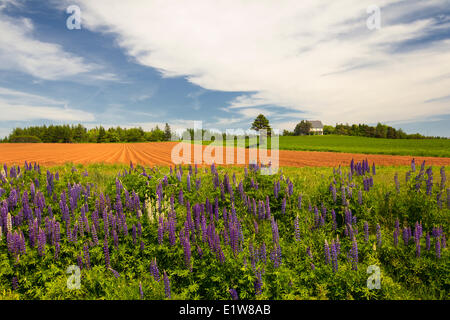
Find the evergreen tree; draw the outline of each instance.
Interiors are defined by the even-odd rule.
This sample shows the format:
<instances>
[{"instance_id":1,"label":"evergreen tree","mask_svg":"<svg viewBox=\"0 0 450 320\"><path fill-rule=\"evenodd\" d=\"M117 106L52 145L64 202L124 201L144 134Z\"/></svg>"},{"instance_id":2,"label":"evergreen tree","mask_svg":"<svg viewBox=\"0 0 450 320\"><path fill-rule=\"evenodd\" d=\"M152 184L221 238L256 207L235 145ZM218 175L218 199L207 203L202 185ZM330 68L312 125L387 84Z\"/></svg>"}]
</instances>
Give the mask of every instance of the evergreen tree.
<instances>
[{"instance_id":1,"label":"evergreen tree","mask_svg":"<svg viewBox=\"0 0 450 320\"><path fill-rule=\"evenodd\" d=\"M167 122L165 125L164 134L164 141L170 141L171 139L171 129Z\"/></svg>"},{"instance_id":2,"label":"evergreen tree","mask_svg":"<svg viewBox=\"0 0 450 320\"><path fill-rule=\"evenodd\" d=\"M259 132L259 131L264 129L267 130L267 133L269 137L271 134L271 128L269 124L269 120L262 114L259 114L255 119L252 125L251 129L252 129Z\"/></svg>"}]
</instances>

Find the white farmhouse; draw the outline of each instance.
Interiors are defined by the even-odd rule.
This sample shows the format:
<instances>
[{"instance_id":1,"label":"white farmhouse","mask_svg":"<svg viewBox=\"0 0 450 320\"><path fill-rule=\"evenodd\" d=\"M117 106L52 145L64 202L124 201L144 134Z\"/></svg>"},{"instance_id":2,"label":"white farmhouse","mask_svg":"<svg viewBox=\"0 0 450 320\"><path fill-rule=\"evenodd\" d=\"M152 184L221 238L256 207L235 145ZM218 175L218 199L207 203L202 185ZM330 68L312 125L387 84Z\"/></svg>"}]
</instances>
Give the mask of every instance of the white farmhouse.
<instances>
[{"instance_id":1,"label":"white farmhouse","mask_svg":"<svg viewBox=\"0 0 450 320\"><path fill-rule=\"evenodd\" d=\"M314 120L312 121L307 121L312 124L311 125L310 134L315 135L323 135L323 125L321 121L319 120Z\"/></svg>"}]
</instances>

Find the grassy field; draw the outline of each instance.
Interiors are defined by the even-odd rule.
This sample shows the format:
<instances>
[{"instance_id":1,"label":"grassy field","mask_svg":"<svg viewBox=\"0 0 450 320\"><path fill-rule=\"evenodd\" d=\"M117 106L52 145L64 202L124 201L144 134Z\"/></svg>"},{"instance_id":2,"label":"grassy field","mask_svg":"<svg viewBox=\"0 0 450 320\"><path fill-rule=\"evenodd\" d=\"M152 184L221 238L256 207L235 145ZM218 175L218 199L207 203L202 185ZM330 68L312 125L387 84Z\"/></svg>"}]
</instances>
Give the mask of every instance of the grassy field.
<instances>
[{"instance_id":1,"label":"grassy field","mask_svg":"<svg viewBox=\"0 0 450 320\"><path fill-rule=\"evenodd\" d=\"M421 156L446 157L450 157L450 139L431 139L423 140L401 139L385 139L361 137L332 135L324 136L280 136L279 141L279 150L286 150L311 151L322 151L351 153L374 154L402 155ZM210 141L203 141L204 146L210 144ZM246 147L248 147L248 138L246 141Z\"/></svg>"}]
</instances>

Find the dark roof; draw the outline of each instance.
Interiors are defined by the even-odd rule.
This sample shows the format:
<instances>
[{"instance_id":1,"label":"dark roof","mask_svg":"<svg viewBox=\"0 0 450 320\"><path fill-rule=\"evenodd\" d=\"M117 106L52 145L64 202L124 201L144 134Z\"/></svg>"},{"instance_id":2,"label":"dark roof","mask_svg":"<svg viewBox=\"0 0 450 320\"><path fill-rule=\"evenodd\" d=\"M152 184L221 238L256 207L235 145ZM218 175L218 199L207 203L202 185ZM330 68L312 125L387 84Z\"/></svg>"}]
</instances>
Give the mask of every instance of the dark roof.
<instances>
[{"instance_id":1,"label":"dark roof","mask_svg":"<svg viewBox=\"0 0 450 320\"><path fill-rule=\"evenodd\" d=\"M307 122L311 123L311 128L323 128L323 126L322 122L318 120L313 120L315 121L309 121Z\"/></svg>"}]
</instances>

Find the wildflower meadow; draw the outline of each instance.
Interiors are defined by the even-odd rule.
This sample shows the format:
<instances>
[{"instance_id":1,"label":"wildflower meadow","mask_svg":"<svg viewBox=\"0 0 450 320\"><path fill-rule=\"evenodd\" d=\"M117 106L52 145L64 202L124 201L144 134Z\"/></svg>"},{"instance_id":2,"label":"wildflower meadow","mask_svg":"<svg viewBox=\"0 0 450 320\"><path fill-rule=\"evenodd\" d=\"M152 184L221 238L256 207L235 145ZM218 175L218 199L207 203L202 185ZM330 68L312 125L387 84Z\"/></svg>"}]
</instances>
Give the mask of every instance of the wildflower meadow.
<instances>
[{"instance_id":1,"label":"wildflower meadow","mask_svg":"<svg viewBox=\"0 0 450 320\"><path fill-rule=\"evenodd\" d=\"M274 175L261 175L261 165L256 164L243 167L196 166L148 167L133 165L98 170L91 166L69 166L42 168L36 163L26 163L22 166L3 166L0 177L0 288L3 298L18 299L281 299L448 299L450 290L450 263L447 242L449 232L450 188L446 178L446 168L430 167L413 159L409 168L377 167L375 163L353 161L343 167L296 170L282 168Z\"/></svg>"}]
</instances>

